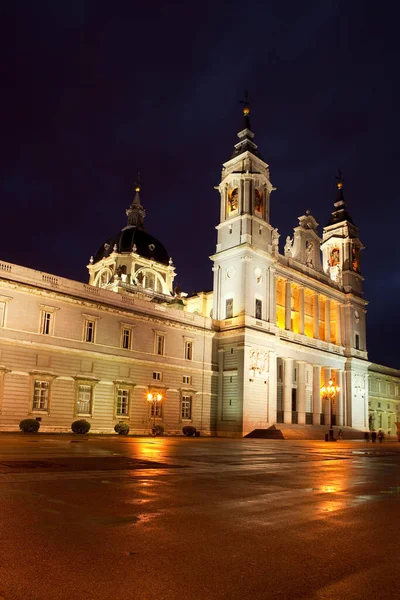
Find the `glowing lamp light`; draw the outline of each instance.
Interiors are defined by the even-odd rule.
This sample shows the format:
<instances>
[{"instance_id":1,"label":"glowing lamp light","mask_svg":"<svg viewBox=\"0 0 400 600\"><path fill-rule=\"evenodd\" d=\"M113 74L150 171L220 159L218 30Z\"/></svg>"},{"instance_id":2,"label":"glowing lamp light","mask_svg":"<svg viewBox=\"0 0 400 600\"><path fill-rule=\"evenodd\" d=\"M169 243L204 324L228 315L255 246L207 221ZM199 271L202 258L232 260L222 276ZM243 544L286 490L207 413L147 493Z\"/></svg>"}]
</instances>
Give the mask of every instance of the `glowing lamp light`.
<instances>
[{"instance_id":1,"label":"glowing lamp light","mask_svg":"<svg viewBox=\"0 0 400 600\"><path fill-rule=\"evenodd\" d=\"M156 407L157 403L161 402L163 398L162 394L160 393L153 393L149 392L147 395L147 401L153 405L153 419L152 432L154 436L155 434L156 410Z\"/></svg>"},{"instance_id":2,"label":"glowing lamp light","mask_svg":"<svg viewBox=\"0 0 400 600\"><path fill-rule=\"evenodd\" d=\"M322 386L321 389L321 396L326 397L328 397L333 400L340 391L340 387L333 384L333 380L331 378L328 383L328 386Z\"/></svg>"}]
</instances>

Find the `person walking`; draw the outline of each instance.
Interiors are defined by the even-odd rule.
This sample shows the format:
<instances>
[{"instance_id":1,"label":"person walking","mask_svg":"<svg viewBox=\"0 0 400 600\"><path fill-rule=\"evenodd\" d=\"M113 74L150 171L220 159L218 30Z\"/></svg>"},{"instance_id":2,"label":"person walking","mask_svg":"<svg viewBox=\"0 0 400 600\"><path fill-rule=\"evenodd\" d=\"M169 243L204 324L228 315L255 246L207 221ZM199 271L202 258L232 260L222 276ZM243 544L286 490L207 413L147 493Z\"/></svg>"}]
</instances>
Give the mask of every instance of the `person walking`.
<instances>
[{"instance_id":1,"label":"person walking","mask_svg":"<svg viewBox=\"0 0 400 600\"><path fill-rule=\"evenodd\" d=\"M338 433L338 437L340 441L341 440L343 439L343 433L341 429L340 429Z\"/></svg>"},{"instance_id":2,"label":"person walking","mask_svg":"<svg viewBox=\"0 0 400 600\"><path fill-rule=\"evenodd\" d=\"M384 435L382 430L379 430L378 435L379 444L380 443L384 442L383 441L383 439Z\"/></svg>"},{"instance_id":3,"label":"person walking","mask_svg":"<svg viewBox=\"0 0 400 600\"><path fill-rule=\"evenodd\" d=\"M373 443L377 442L376 441L377 434L376 431L373 431L371 434L371 438Z\"/></svg>"},{"instance_id":4,"label":"person walking","mask_svg":"<svg viewBox=\"0 0 400 600\"><path fill-rule=\"evenodd\" d=\"M367 442L369 442L370 438L369 432L367 430L364 434L364 440Z\"/></svg>"}]
</instances>

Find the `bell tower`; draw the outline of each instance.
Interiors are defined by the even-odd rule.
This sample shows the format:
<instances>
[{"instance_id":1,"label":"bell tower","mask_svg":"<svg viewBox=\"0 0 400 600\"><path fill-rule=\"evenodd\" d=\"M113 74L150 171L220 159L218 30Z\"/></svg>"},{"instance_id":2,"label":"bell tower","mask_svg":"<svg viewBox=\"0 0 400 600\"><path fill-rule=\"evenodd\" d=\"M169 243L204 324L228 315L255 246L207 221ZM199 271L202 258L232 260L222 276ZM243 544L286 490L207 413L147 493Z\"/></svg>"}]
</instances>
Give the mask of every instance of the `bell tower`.
<instances>
[{"instance_id":1,"label":"bell tower","mask_svg":"<svg viewBox=\"0 0 400 600\"><path fill-rule=\"evenodd\" d=\"M344 287L345 292L350 293L361 297L363 294L363 279L360 268L360 255L361 251L364 247L361 242L359 236L359 231L348 212L343 193L343 181L340 170L337 177L337 197L334 206L334 210L328 223L323 230L321 249L323 256L323 268L333 281Z\"/></svg>"},{"instance_id":2,"label":"bell tower","mask_svg":"<svg viewBox=\"0 0 400 600\"><path fill-rule=\"evenodd\" d=\"M268 259L272 260L273 253L277 251L278 234L270 224L270 195L275 188L271 185L269 166L263 159L254 140L254 134L251 129L249 116L250 108L246 94L243 111L243 125L237 136L239 141L235 145L230 159L223 164L221 182L216 188L220 194L220 221L216 228L218 233L216 252L211 258L214 263L214 298L213 315L215 319L221 320L245 314L268 320L267 295Z\"/></svg>"}]
</instances>

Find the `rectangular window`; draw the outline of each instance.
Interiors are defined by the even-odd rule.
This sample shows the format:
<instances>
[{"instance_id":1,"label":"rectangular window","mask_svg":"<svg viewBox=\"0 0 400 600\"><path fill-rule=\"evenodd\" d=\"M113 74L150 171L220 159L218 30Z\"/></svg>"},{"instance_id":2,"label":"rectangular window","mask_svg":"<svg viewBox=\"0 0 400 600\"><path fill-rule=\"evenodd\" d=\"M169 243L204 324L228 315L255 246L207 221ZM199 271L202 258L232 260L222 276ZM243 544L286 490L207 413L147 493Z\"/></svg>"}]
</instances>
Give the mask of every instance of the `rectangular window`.
<instances>
[{"instance_id":1,"label":"rectangular window","mask_svg":"<svg viewBox=\"0 0 400 600\"><path fill-rule=\"evenodd\" d=\"M185 377L184 375L182 380L184 384L191 384L191 376L187 376L187 374Z\"/></svg>"},{"instance_id":2,"label":"rectangular window","mask_svg":"<svg viewBox=\"0 0 400 600\"><path fill-rule=\"evenodd\" d=\"M94 343L95 333L95 321L90 320L86 320L85 323L85 334L84 341L90 343Z\"/></svg>"},{"instance_id":3,"label":"rectangular window","mask_svg":"<svg viewBox=\"0 0 400 600\"><path fill-rule=\"evenodd\" d=\"M185 341L185 359L188 360L192 360L193 358L193 342L191 341Z\"/></svg>"},{"instance_id":4,"label":"rectangular window","mask_svg":"<svg viewBox=\"0 0 400 600\"><path fill-rule=\"evenodd\" d=\"M123 328L122 331L122 348L130 350L131 348L132 334L132 330L129 328Z\"/></svg>"},{"instance_id":5,"label":"rectangular window","mask_svg":"<svg viewBox=\"0 0 400 600\"><path fill-rule=\"evenodd\" d=\"M92 392L92 385L79 385L78 392L77 414L83 414L87 415L91 414Z\"/></svg>"},{"instance_id":6,"label":"rectangular window","mask_svg":"<svg viewBox=\"0 0 400 600\"><path fill-rule=\"evenodd\" d=\"M164 355L165 351L165 336L163 335L157 335L156 338L156 353L159 355Z\"/></svg>"},{"instance_id":7,"label":"rectangular window","mask_svg":"<svg viewBox=\"0 0 400 600\"><path fill-rule=\"evenodd\" d=\"M129 412L129 390L127 389L118 389L117 402L117 416L127 416Z\"/></svg>"},{"instance_id":8,"label":"rectangular window","mask_svg":"<svg viewBox=\"0 0 400 600\"><path fill-rule=\"evenodd\" d=\"M191 419L192 415L192 396L185 396L187 395L183 396L182 397L181 414L181 418L184 419Z\"/></svg>"},{"instance_id":9,"label":"rectangular window","mask_svg":"<svg viewBox=\"0 0 400 600\"><path fill-rule=\"evenodd\" d=\"M49 382L45 381L35 380L34 387L33 410L39 410L46 411L48 408L49 386Z\"/></svg>"},{"instance_id":10,"label":"rectangular window","mask_svg":"<svg viewBox=\"0 0 400 600\"><path fill-rule=\"evenodd\" d=\"M358 351L360 348L360 338L359 334L355 334L355 347Z\"/></svg>"},{"instance_id":11,"label":"rectangular window","mask_svg":"<svg viewBox=\"0 0 400 600\"><path fill-rule=\"evenodd\" d=\"M50 335L51 333L51 328L53 313L46 311L41 311L40 333L46 335Z\"/></svg>"},{"instance_id":12,"label":"rectangular window","mask_svg":"<svg viewBox=\"0 0 400 600\"><path fill-rule=\"evenodd\" d=\"M233 298L228 298L227 300L226 298L225 311L225 318L228 319L232 318L233 316Z\"/></svg>"},{"instance_id":13,"label":"rectangular window","mask_svg":"<svg viewBox=\"0 0 400 600\"><path fill-rule=\"evenodd\" d=\"M162 373L160 372L153 372L153 380L156 380L161 381L162 377Z\"/></svg>"},{"instance_id":14,"label":"rectangular window","mask_svg":"<svg viewBox=\"0 0 400 600\"><path fill-rule=\"evenodd\" d=\"M261 320L262 318L262 300L260 299L255 299L255 318Z\"/></svg>"}]
</instances>

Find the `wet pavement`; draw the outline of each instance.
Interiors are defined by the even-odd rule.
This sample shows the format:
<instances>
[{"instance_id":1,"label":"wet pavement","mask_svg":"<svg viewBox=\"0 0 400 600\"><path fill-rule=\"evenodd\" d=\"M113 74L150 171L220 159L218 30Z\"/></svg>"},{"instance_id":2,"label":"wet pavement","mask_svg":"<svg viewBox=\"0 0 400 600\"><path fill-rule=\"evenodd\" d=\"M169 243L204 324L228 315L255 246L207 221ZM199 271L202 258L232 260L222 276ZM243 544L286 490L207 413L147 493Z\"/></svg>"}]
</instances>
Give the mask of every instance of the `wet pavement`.
<instances>
[{"instance_id":1,"label":"wet pavement","mask_svg":"<svg viewBox=\"0 0 400 600\"><path fill-rule=\"evenodd\" d=\"M0 434L0 600L138 599L142 600L295 599L325 600L397 597L399 587L400 519L400 443L375 444L358 441L330 443L306 441L228 440L213 438L134 438L91 436Z\"/></svg>"}]
</instances>

